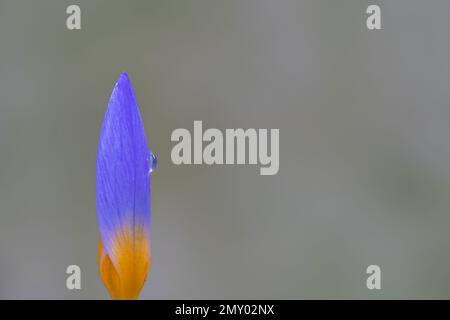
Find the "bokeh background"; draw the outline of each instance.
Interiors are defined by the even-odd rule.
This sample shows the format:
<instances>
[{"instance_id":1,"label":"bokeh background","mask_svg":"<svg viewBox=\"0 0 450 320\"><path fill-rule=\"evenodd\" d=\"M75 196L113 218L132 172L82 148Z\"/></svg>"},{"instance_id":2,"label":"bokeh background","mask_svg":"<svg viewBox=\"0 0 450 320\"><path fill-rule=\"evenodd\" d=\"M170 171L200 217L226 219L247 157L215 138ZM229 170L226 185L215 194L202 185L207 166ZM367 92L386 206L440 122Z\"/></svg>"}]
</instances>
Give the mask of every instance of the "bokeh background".
<instances>
[{"instance_id":1,"label":"bokeh background","mask_svg":"<svg viewBox=\"0 0 450 320\"><path fill-rule=\"evenodd\" d=\"M99 130L113 84L124 69L129 73L140 107L150 146L158 156L159 168L152 176L152 241L153 267L141 297L145 299L184 299L423 298L450 298L450 4L447 0L423 1L416 0L374 1L348 0L200 0L120 1L0 0L0 298L83 299L109 298L97 275L97 229L95 199L95 162ZM260 176L258 166L174 166L170 159L172 131L177 128L193 129L193 120L202 120L205 128L280 128L280 172L274 176ZM66 30L66 7L72 3L82 6L82 31ZM366 9L370 3L382 6L382 31L366 30ZM78 264L82 271L82 291L70 291L65 288L67 265ZM382 291L366 289L366 267L371 264L380 265Z\"/></svg>"}]
</instances>

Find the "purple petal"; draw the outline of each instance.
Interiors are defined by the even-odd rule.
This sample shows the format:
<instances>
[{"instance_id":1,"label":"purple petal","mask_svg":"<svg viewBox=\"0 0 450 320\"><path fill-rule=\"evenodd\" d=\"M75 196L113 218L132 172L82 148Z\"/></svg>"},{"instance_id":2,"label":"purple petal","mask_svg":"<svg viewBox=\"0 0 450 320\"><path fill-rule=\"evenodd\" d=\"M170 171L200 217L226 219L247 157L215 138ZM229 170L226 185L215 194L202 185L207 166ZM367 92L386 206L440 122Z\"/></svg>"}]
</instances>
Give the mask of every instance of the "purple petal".
<instances>
[{"instance_id":1,"label":"purple petal","mask_svg":"<svg viewBox=\"0 0 450 320\"><path fill-rule=\"evenodd\" d=\"M144 230L149 238L150 226L150 172L152 165L153 154L148 151L144 128L132 87L127 74L123 72L117 82L109 101L102 127L99 140L96 170L96 196L98 223L101 238L104 248L114 262L114 254L112 248L112 242L118 235L122 235L126 227L132 230Z\"/></svg>"}]
</instances>

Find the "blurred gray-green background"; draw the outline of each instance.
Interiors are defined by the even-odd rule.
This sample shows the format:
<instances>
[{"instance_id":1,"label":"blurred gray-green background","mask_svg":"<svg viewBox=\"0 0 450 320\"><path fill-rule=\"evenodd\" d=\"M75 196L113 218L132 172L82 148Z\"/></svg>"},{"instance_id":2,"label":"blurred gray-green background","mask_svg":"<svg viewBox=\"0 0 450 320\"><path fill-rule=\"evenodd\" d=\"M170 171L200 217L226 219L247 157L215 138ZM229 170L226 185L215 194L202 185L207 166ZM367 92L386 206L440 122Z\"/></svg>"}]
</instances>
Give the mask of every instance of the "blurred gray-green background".
<instances>
[{"instance_id":1,"label":"blurred gray-green background","mask_svg":"<svg viewBox=\"0 0 450 320\"><path fill-rule=\"evenodd\" d=\"M0 298L108 299L97 272L97 228L95 198L95 160L100 126L113 85L123 69L129 73L138 99L150 146L158 156L159 166L152 179L152 240L153 268L140 298L149 299L247 298L262 299L347 298L450 298L450 3L445 0L426 1L296 0L204 0L114 1L0 0ZM170 159L172 130L179 128L193 129L193 120L202 120L205 128L280 128L280 172L274 176L260 176L258 166L174 166ZM78 264L82 271L82 291L70 291L65 288L67 265ZM82 31L66 30L66 6L78 3L82 11ZM369 4L381 5L382 31L366 30L366 9ZM381 291L366 289L366 266L373 264L381 266Z\"/></svg>"}]
</instances>

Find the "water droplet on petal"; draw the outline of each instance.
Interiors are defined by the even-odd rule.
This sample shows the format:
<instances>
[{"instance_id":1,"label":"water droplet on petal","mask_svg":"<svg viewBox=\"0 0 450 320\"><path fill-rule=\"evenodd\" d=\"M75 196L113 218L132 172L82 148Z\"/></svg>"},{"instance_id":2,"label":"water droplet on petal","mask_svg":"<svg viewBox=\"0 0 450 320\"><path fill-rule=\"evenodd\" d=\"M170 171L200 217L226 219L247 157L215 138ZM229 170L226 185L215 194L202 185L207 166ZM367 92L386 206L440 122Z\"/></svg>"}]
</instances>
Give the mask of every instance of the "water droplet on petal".
<instances>
[{"instance_id":1,"label":"water droplet on petal","mask_svg":"<svg viewBox=\"0 0 450 320\"><path fill-rule=\"evenodd\" d=\"M148 160L149 162L149 173L150 173L154 172L157 168L157 158L155 154L153 154L152 150L149 150Z\"/></svg>"}]
</instances>

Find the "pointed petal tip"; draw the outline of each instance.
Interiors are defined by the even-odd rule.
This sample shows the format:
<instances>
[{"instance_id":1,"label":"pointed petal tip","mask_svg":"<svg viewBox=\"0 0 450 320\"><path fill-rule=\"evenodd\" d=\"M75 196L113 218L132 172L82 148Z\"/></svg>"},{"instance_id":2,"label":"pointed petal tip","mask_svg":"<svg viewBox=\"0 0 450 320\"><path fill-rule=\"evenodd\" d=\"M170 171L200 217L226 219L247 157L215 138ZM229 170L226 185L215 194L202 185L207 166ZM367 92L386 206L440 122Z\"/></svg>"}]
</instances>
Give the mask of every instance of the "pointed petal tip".
<instances>
[{"instance_id":1,"label":"pointed petal tip","mask_svg":"<svg viewBox=\"0 0 450 320\"><path fill-rule=\"evenodd\" d=\"M126 71L123 71L119 77L119 81L124 80L129 81L129 77Z\"/></svg>"},{"instance_id":2,"label":"pointed petal tip","mask_svg":"<svg viewBox=\"0 0 450 320\"><path fill-rule=\"evenodd\" d=\"M120 75L116 83L115 87L118 88L125 89L123 88L131 87L131 83L128 75L126 71L123 71Z\"/></svg>"},{"instance_id":3,"label":"pointed petal tip","mask_svg":"<svg viewBox=\"0 0 450 320\"><path fill-rule=\"evenodd\" d=\"M110 97L107 108L109 112L115 113L128 112L133 109L137 109L137 102L136 102L132 85L128 75L126 71L123 71L120 75L115 84Z\"/></svg>"}]
</instances>

